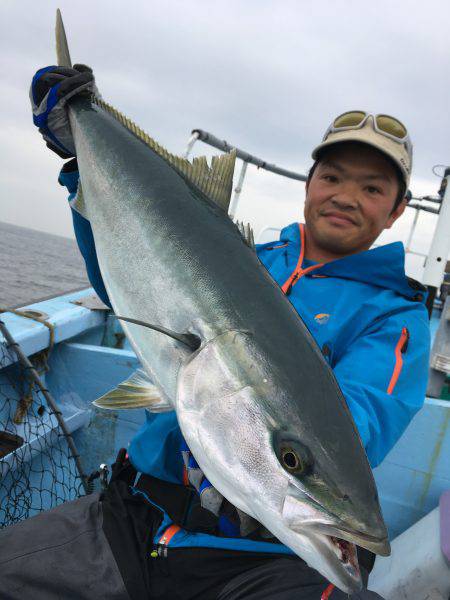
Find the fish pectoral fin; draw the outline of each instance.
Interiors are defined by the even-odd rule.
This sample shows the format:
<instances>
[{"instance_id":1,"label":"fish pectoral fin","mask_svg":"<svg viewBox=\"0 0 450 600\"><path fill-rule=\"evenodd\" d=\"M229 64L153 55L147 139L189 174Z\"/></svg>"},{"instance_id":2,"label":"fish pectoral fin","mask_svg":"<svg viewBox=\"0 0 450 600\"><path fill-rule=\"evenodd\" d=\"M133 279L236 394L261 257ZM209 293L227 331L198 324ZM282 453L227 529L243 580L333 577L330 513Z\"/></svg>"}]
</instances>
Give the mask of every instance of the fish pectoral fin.
<instances>
[{"instance_id":1,"label":"fish pectoral fin","mask_svg":"<svg viewBox=\"0 0 450 600\"><path fill-rule=\"evenodd\" d=\"M197 335L190 333L179 333L158 325L147 323L143 321L129 317L121 316L114 314L111 317L148 328L168 336L184 344L194 352L201 346L201 339Z\"/></svg>"},{"instance_id":2,"label":"fish pectoral fin","mask_svg":"<svg viewBox=\"0 0 450 600\"><path fill-rule=\"evenodd\" d=\"M173 407L167 399L163 397L158 389L150 380L146 374L142 369L139 369L126 380L121 383L114 389L108 392L93 402L96 407L111 410L116 410L138 408L145 408L151 412L165 412L173 410Z\"/></svg>"},{"instance_id":3,"label":"fish pectoral fin","mask_svg":"<svg viewBox=\"0 0 450 600\"><path fill-rule=\"evenodd\" d=\"M72 208L82 216L88 220L87 214L86 205L84 201L84 198L82 190L81 182L79 179L78 184L77 191L75 196L69 203Z\"/></svg>"}]
</instances>

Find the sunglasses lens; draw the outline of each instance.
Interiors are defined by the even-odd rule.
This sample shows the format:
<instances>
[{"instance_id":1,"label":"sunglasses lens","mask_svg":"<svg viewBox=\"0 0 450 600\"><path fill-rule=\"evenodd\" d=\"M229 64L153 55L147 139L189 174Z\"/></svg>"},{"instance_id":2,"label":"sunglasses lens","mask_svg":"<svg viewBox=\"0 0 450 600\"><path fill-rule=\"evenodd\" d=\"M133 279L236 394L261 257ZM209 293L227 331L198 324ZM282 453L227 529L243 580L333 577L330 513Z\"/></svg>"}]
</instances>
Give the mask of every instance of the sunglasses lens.
<instances>
[{"instance_id":1,"label":"sunglasses lens","mask_svg":"<svg viewBox=\"0 0 450 600\"><path fill-rule=\"evenodd\" d=\"M336 118L333 124L335 128L354 127L360 125L367 113L360 111L351 111L345 113L341 115Z\"/></svg>"},{"instance_id":2,"label":"sunglasses lens","mask_svg":"<svg viewBox=\"0 0 450 600\"><path fill-rule=\"evenodd\" d=\"M405 127L401 122L394 118L390 116L386 115L379 115L377 118L377 125L380 130L401 140L407 136L407 131Z\"/></svg>"}]
</instances>

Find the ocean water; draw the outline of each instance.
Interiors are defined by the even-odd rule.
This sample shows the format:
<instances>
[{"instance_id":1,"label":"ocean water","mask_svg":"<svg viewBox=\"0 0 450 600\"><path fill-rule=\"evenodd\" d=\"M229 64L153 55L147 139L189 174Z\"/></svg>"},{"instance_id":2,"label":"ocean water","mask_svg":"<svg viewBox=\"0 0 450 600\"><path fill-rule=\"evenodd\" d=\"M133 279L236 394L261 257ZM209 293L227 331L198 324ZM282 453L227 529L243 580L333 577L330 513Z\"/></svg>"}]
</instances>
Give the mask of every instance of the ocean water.
<instances>
[{"instance_id":1,"label":"ocean water","mask_svg":"<svg viewBox=\"0 0 450 600\"><path fill-rule=\"evenodd\" d=\"M58 295L62 293L90 286L85 272L84 263L75 241L66 238L0 222L0 305L12 307L22 306L44 298Z\"/></svg>"}]
</instances>

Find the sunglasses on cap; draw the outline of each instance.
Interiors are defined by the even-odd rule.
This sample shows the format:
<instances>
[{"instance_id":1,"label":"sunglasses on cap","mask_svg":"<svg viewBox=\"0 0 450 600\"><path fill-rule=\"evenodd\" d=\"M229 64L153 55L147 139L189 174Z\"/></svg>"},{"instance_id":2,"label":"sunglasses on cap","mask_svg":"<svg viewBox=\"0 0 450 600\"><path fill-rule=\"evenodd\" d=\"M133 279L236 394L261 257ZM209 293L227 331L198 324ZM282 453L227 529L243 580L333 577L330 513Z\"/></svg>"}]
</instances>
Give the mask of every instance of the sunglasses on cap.
<instances>
[{"instance_id":1,"label":"sunglasses on cap","mask_svg":"<svg viewBox=\"0 0 450 600\"><path fill-rule=\"evenodd\" d=\"M406 128L397 118L384 114L379 114L375 115L364 111L348 111L336 117L326 132L323 141L325 141L329 134L332 133L347 130L354 130L363 128L370 117L372 117L372 128L378 133L395 141L404 145L410 157L412 156L412 145Z\"/></svg>"}]
</instances>

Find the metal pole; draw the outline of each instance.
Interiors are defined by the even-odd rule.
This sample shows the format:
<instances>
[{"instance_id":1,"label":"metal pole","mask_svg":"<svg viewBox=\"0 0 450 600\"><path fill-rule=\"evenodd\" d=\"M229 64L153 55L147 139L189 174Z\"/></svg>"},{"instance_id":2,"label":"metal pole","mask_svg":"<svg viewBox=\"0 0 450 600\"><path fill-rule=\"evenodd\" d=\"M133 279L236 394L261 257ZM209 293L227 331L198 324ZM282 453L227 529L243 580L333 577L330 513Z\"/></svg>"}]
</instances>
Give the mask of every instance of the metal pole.
<instances>
[{"instance_id":1,"label":"metal pole","mask_svg":"<svg viewBox=\"0 0 450 600\"><path fill-rule=\"evenodd\" d=\"M4 337L7 343L7 347L12 349L25 370L28 372L30 377L39 388L46 400L51 410L54 414L63 433L67 441L73 459L74 459L85 493L88 494L88 482L87 477L83 471L79 455L72 437L68 430L60 410L59 410L55 401L48 390L44 386L36 370L28 358L23 352L19 345L11 335L4 322L0 319L0 330Z\"/></svg>"},{"instance_id":2,"label":"metal pole","mask_svg":"<svg viewBox=\"0 0 450 600\"><path fill-rule=\"evenodd\" d=\"M229 211L229 215L232 220L234 220L235 215L237 211L237 207L242 189L246 173L248 163L244 160L242 166L240 173L237 185L234 191L234 195L230 204Z\"/></svg>"},{"instance_id":3,"label":"metal pole","mask_svg":"<svg viewBox=\"0 0 450 600\"><path fill-rule=\"evenodd\" d=\"M305 182L307 180L307 176L299 173L281 168L274 164L267 163L267 162L240 149L224 140L220 140L212 134L199 129L194 129L191 134L197 134L198 138L205 143L225 152L229 152L232 150L236 150L237 159L239 158L245 162L253 164L259 168L263 169L288 178Z\"/></svg>"},{"instance_id":4,"label":"metal pole","mask_svg":"<svg viewBox=\"0 0 450 600\"><path fill-rule=\"evenodd\" d=\"M450 167L445 170L446 187L445 192L442 202L435 230L426 262L423 280L423 284L437 288L441 285L444 276L447 259L450 249L450 187L449 183L450 175Z\"/></svg>"},{"instance_id":5,"label":"metal pole","mask_svg":"<svg viewBox=\"0 0 450 600\"><path fill-rule=\"evenodd\" d=\"M442 312L438 328L435 334L433 345L431 350L429 376L426 395L436 398L440 398L447 374L450 370L450 294L446 299Z\"/></svg>"},{"instance_id":6,"label":"metal pole","mask_svg":"<svg viewBox=\"0 0 450 600\"><path fill-rule=\"evenodd\" d=\"M185 159L188 159L190 153L193 147L199 136L198 132L194 131L191 136L188 142L184 156Z\"/></svg>"},{"instance_id":7,"label":"metal pole","mask_svg":"<svg viewBox=\"0 0 450 600\"><path fill-rule=\"evenodd\" d=\"M405 251L406 252L410 252L410 247L415 229L418 221L419 213L419 209L416 209L412 225L411 227L409 236L406 244Z\"/></svg>"}]
</instances>

